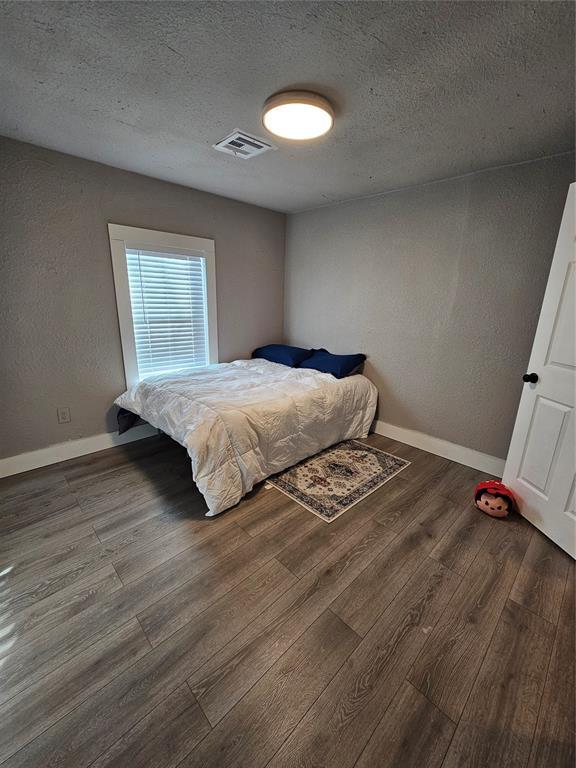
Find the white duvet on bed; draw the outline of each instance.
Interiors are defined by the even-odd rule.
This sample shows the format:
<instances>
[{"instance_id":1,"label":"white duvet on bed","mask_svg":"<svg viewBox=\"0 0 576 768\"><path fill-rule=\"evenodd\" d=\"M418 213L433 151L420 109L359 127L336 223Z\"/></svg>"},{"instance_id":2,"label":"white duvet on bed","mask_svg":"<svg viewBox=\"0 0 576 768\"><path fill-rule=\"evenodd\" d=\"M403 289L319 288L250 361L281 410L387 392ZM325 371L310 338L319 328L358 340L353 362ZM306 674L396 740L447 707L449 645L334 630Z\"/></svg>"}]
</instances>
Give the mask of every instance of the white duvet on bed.
<instances>
[{"instance_id":1,"label":"white duvet on bed","mask_svg":"<svg viewBox=\"0 0 576 768\"><path fill-rule=\"evenodd\" d=\"M296 369L258 359L215 365L208 368L147 378L116 399L116 404L135 413L170 436L187 449L192 465L193 477L209 508L208 516L215 515L234 505L258 482L341 440L366 436L375 414L377 391L374 385L361 374L340 379L308 369Z\"/></svg>"}]
</instances>

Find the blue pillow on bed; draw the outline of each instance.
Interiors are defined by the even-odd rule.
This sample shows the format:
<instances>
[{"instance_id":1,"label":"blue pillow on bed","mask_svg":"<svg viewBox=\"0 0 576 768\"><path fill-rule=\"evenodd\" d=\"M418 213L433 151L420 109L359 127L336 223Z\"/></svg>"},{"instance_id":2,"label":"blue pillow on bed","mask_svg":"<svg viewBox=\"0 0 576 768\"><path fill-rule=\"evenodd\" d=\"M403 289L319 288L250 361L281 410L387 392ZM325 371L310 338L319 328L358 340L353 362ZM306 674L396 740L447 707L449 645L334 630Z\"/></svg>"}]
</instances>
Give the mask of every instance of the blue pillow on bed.
<instances>
[{"instance_id":1,"label":"blue pillow on bed","mask_svg":"<svg viewBox=\"0 0 576 768\"><path fill-rule=\"evenodd\" d=\"M252 354L252 358L262 358L272 362L279 363L291 367L297 367L313 353L313 350L300 348L281 344L271 344L255 349Z\"/></svg>"},{"instance_id":2,"label":"blue pillow on bed","mask_svg":"<svg viewBox=\"0 0 576 768\"><path fill-rule=\"evenodd\" d=\"M300 364L300 368L305 368L314 369L318 371L331 374L337 378L342 378L360 372L363 364L367 357L363 354L339 355L332 354L323 348L318 350L313 350L311 355Z\"/></svg>"}]
</instances>

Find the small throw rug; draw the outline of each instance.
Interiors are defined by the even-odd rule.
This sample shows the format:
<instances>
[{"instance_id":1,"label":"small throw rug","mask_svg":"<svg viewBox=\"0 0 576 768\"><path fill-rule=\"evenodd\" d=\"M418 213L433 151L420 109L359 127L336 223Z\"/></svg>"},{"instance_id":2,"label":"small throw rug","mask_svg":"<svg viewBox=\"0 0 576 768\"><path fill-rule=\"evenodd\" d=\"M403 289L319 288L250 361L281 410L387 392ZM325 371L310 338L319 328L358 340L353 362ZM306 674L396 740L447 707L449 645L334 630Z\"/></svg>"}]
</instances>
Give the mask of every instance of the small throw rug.
<instances>
[{"instance_id":1,"label":"small throw rug","mask_svg":"<svg viewBox=\"0 0 576 768\"><path fill-rule=\"evenodd\" d=\"M395 456L356 440L347 440L331 447L268 479L270 484L327 522L331 522L364 498L372 493L411 463L406 460Z\"/></svg>"}]
</instances>

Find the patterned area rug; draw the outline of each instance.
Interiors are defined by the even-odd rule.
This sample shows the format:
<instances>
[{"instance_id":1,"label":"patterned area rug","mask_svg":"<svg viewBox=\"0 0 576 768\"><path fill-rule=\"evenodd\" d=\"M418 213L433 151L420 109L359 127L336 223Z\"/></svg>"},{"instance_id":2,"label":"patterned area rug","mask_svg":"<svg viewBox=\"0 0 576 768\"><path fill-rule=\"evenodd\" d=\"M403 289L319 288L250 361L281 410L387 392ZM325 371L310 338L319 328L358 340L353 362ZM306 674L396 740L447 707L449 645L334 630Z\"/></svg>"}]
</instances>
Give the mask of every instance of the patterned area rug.
<instances>
[{"instance_id":1,"label":"patterned area rug","mask_svg":"<svg viewBox=\"0 0 576 768\"><path fill-rule=\"evenodd\" d=\"M347 510L372 493L411 463L406 460L392 455L371 446L355 440L348 440L335 445L281 473L268 479L270 484L327 522L331 522Z\"/></svg>"}]
</instances>

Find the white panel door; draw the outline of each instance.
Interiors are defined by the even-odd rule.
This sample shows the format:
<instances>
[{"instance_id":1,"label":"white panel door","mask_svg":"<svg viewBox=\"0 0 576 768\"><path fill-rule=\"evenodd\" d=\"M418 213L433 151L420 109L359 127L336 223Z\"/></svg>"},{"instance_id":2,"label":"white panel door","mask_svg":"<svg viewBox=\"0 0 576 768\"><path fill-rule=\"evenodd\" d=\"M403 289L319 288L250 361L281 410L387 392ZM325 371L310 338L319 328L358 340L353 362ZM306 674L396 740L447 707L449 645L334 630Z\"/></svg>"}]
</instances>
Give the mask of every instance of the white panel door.
<instances>
[{"instance_id":1,"label":"white panel door","mask_svg":"<svg viewBox=\"0 0 576 768\"><path fill-rule=\"evenodd\" d=\"M533 347L505 469L503 481L518 495L521 514L572 556L576 558L576 454L575 450L576 350L575 183L569 190Z\"/></svg>"}]
</instances>

